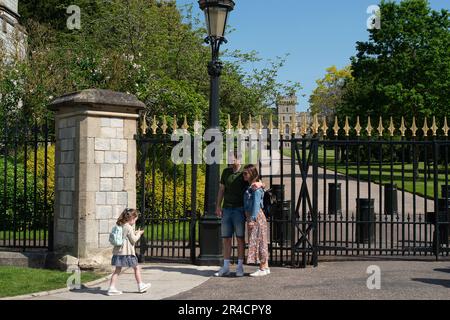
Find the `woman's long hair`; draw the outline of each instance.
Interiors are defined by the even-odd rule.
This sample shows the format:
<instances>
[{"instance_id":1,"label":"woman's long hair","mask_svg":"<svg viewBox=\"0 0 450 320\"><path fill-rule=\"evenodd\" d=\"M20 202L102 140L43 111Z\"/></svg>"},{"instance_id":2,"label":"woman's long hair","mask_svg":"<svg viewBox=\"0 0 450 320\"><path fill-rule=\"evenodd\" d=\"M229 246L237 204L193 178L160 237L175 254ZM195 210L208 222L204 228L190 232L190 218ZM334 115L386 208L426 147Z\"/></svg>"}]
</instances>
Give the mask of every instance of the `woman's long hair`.
<instances>
[{"instance_id":1,"label":"woman's long hair","mask_svg":"<svg viewBox=\"0 0 450 320\"><path fill-rule=\"evenodd\" d=\"M260 179L259 173L257 168L255 165L251 164L244 166L244 170L248 172L250 177L250 182L255 181L259 181Z\"/></svg>"},{"instance_id":2,"label":"woman's long hair","mask_svg":"<svg viewBox=\"0 0 450 320\"><path fill-rule=\"evenodd\" d=\"M138 210L128 208L124 210L119 217L116 223L118 226L122 226L132 219L133 218L137 218L139 215Z\"/></svg>"}]
</instances>

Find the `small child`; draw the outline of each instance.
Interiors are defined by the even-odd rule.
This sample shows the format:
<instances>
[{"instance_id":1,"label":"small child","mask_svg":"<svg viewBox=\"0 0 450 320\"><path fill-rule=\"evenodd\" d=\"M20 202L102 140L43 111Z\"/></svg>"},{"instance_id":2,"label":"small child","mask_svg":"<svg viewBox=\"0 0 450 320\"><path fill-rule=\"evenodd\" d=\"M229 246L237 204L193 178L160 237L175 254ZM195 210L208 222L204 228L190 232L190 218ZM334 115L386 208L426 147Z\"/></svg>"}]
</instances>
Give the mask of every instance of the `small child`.
<instances>
[{"instance_id":1,"label":"small child","mask_svg":"<svg viewBox=\"0 0 450 320\"><path fill-rule=\"evenodd\" d=\"M122 292L116 289L116 284L118 277L122 271L122 267L130 268L131 266L134 270L135 276L138 286L139 293L144 293L150 288L151 284L147 284L142 282L141 274L137 258L135 252L135 245L144 232L143 230L135 231L135 224L138 218L138 211L135 209L130 209L126 208L121 214L116 223L118 226L122 226L123 232L123 246L115 246L113 250L112 265L115 266L115 270L112 276L109 289L107 293L110 296L123 294Z\"/></svg>"}]
</instances>

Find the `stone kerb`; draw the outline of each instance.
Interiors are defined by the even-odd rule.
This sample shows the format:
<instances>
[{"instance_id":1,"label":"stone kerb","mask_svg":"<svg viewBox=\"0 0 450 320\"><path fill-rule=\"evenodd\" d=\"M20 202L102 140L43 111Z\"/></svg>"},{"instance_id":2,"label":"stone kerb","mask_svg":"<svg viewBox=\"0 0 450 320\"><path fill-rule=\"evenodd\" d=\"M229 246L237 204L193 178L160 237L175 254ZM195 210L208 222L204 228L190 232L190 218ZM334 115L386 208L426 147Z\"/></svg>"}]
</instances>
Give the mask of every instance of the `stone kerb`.
<instances>
[{"instance_id":1,"label":"stone kerb","mask_svg":"<svg viewBox=\"0 0 450 320\"><path fill-rule=\"evenodd\" d=\"M146 106L134 96L105 90L86 90L57 98L48 108L55 111L56 131L55 178L56 184L55 207L54 245L55 253L59 255L72 255L78 258L82 267L94 268L107 265L111 257L111 247L108 240L109 233L117 218L125 207L136 207L136 144L134 137L137 132L137 120L139 113Z\"/></svg>"}]
</instances>

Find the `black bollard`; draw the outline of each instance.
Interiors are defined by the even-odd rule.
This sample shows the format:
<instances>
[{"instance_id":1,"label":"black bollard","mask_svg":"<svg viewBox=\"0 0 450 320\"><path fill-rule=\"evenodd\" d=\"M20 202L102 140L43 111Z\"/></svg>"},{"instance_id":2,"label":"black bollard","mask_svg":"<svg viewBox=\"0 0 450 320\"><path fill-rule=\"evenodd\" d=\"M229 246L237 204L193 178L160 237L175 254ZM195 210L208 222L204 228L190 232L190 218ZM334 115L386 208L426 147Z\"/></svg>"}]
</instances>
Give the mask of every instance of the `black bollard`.
<instances>
[{"instance_id":1,"label":"black bollard","mask_svg":"<svg viewBox=\"0 0 450 320\"><path fill-rule=\"evenodd\" d=\"M285 191L285 185L275 185L275 184L271 186L271 189L273 193L275 196L277 202L280 203L286 198L284 197Z\"/></svg>"},{"instance_id":2,"label":"black bollard","mask_svg":"<svg viewBox=\"0 0 450 320\"><path fill-rule=\"evenodd\" d=\"M356 235L356 239L357 243L367 243L375 241L375 226L374 199L356 199L357 205L357 218Z\"/></svg>"},{"instance_id":3,"label":"black bollard","mask_svg":"<svg viewBox=\"0 0 450 320\"><path fill-rule=\"evenodd\" d=\"M398 214L398 206L397 189L397 185L395 184L385 184L384 187L384 210L386 215L394 215Z\"/></svg>"},{"instance_id":4,"label":"black bollard","mask_svg":"<svg viewBox=\"0 0 450 320\"><path fill-rule=\"evenodd\" d=\"M443 199L447 199L450 198L450 185L441 185L441 194Z\"/></svg>"},{"instance_id":5,"label":"black bollard","mask_svg":"<svg viewBox=\"0 0 450 320\"><path fill-rule=\"evenodd\" d=\"M273 240L281 246L287 247L291 240L291 201L285 201L283 202L278 202L273 208L273 222L272 227L273 225Z\"/></svg>"},{"instance_id":6,"label":"black bollard","mask_svg":"<svg viewBox=\"0 0 450 320\"><path fill-rule=\"evenodd\" d=\"M342 214L341 192L341 183L330 183L328 184L329 188L328 209L328 213L331 215Z\"/></svg>"},{"instance_id":7,"label":"black bollard","mask_svg":"<svg viewBox=\"0 0 450 320\"><path fill-rule=\"evenodd\" d=\"M450 224L449 226L450 218L450 198L446 198L444 199L438 199L438 222L442 223L444 223L439 225L440 243L443 244L449 245L449 232Z\"/></svg>"}]
</instances>

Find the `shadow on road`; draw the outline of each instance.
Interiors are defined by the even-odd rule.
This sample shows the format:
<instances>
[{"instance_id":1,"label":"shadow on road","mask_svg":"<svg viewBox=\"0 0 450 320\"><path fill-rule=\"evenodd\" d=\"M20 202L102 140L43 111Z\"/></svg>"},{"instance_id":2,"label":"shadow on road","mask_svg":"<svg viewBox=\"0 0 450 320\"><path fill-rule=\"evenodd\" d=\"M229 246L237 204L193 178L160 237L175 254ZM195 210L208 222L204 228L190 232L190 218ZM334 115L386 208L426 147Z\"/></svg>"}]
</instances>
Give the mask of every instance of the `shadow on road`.
<instances>
[{"instance_id":1,"label":"shadow on road","mask_svg":"<svg viewBox=\"0 0 450 320\"><path fill-rule=\"evenodd\" d=\"M189 268L177 267L169 267L149 266L143 266L140 268L144 271L145 270L157 270L167 272L175 272L185 274L195 275L198 276L207 277L209 278L213 276L216 271L208 270L198 270Z\"/></svg>"},{"instance_id":2,"label":"shadow on road","mask_svg":"<svg viewBox=\"0 0 450 320\"><path fill-rule=\"evenodd\" d=\"M450 268L437 268L433 270L435 271L447 273L450 273Z\"/></svg>"},{"instance_id":3,"label":"shadow on road","mask_svg":"<svg viewBox=\"0 0 450 320\"><path fill-rule=\"evenodd\" d=\"M83 285L82 285L81 289L73 289L69 292L81 294L82 293L94 294L99 295L103 295L107 296L107 290L104 290L100 288L102 287L97 287L89 288Z\"/></svg>"},{"instance_id":4,"label":"shadow on road","mask_svg":"<svg viewBox=\"0 0 450 320\"><path fill-rule=\"evenodd\" d=\"M442 286L446 288L450 288L450 280L438 279L420 278L413 278L412 281L415 281L424 283L429 284Z\"/></svg>"}]
</instances>

